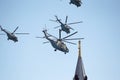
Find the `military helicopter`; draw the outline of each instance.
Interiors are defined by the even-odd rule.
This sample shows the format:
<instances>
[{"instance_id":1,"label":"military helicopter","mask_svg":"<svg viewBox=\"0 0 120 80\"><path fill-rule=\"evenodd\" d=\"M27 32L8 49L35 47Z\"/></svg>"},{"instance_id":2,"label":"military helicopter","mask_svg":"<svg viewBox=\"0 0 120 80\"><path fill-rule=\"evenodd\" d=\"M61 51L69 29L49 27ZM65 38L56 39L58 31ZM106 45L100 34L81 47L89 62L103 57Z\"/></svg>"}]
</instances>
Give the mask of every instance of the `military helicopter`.
<instances>
[{"instance_id":1,"label":"military helicopter","mask_svg":"<svg viewBox=\"0 0 120 80\"><path fill-rule=\"evenodd\" d=\"M61 19L58 19L58 18L55 14L56 20L51 20L50 18L50 21L52 21L60 23L62 25L54 27L55 29L59 27L61 27L61 30L67 33L67 34L70 33L70 29L75 30L68 25L76 24L81 23L82 23L82 21L78 22L71 23L67 23L68 17L67 15L66 18L65 23L61 22Z\"/></svg>"},{"instance_id":2,"label":"military helicopter","mask_svg":"<svg viewBox=\"0 0 120 80\"><path fill-rule=\"evenodd\" d=\"M77 33L78 32L75 32L65 37L61 38L61 31L59 28L59 38L56 37L50 34L48 34L46 29L44 30L43 31L43 32L45 36L43 37L35 37L38 38L45 38L49 41L43 43L49 43L50 42L53 48L55 48L54 52L55 51L57 51L58 50L64 52L65 54L69 52L69 50L64 42L65 42L76 45L75 43L69 42L66 40L73 40L84 39L82 38L77 38L69 39L65 39L67 38ZM56 39L57 40L55 40L49 37L52 37Z\"/></svg>"},{"instance_id":3,"label":"military helicopter","mask_svg":"<svg viewBox=\"0 0 120 80\"><path fill-rule=\"evenodd\" d=\"M78 7L80 7L82 3L81 0L70 0L69 4L73 4L77 6Z\"/></svg>"},{"instance_id":4,"label":"military helicopter","mask_svg":"<svg viewBox=\"0 0 120 80\"><path fill-rule=\"evenodd\" d=\"M1 31L5 32L8 38L7 39L7 40L11 40L15 42L18 42L18 38L14 35L17 34L26 34L26 35L30 33L15 33L18 28L18 27L12 32L7 31L7 30L2 28L0 24ZM0 34L1 35L6 35L4 34Z\"/></svg>"}]
</instances>

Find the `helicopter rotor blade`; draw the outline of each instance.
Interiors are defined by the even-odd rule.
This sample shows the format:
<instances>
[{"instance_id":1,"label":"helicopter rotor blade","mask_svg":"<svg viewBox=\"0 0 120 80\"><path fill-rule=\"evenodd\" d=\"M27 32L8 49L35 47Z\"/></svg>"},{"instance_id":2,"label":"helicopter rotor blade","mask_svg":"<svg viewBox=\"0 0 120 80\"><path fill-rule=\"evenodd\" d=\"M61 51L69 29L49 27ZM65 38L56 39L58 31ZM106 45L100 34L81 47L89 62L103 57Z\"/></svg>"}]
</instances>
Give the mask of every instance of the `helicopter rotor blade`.
<instances>
[{"instance_id":1,"label":"helicopter rotor blade","mask_svg":"<svg viewBox=\"0 0 120 80\"><path fill-rule=\"evenodd\" d=\"M4 34L0 34L1 35L6 35Z\"/></svg>"},{"instance_id":2,"label":"helicopter rotor blade","mask_svg":"<svg viewBox=\"0 0 120 80\"><path fill-rule=\"evenodd\" d=\"M83 22L81 20L80 22L68 23L68 25L76 24L81 23Z\"/></svg>"},{"instance_id":3,"label":"helicopter rotor blade","mask_svg":"<svg viewBox=\"0 0 120 80\"><path fill-rule=\"evenodd\" d=\"M58 21L55 20L49 19L49 21L56 22Z\"/></svg>"},{"instance_id":4,"label":"helicopter rotor blade","mask_svg":"<svg viewBox=\"0 0 120 80\"><path fill-rule=\"evenodd\" d=\"M53 28L55 29L60 27L62 26L57 26L55 27Z\"/></svg>"},{"instance_id":5,"label":"helicopter rotor blade","mask_svg":"<svg viewBox=\"0 0 120 80\"><path fill-rule=\"evenodd\" d=\"M61 39L61 30L59 28L59 39Z\"/></svg>"},{"instance_id":6,"label":"helicopter rotor blade","mask_svg":"<svg viewBox=\"0 0 120 80\"><path fill-rule=\"evenodd\" d=\"M18 25L17 28L11 33L14 34L15 32L18 28Z\"/></svg>"},{"instance_id":7,"label":"helicopter rotor blade","mask_svg":"<svg viewBox=\"0 0 120 80\"><path fill-rule=\"evenodd\" d=\"M43 37L35 37L38 38L45 38L45 36Z\"/></svg>"},{"instance_id":8,"label":"helicopter rotor blade","mask_svg":"<svg viewBox=\"0 0 120 80\"><path fill-rule=\"evenodd\" d=\"M77 33L77 31L73 33L61 39L64 39L69 37Z\"/></svg>"},{"instance_id":9,"label":"helicopter rotor blade","mask_svg":"<svg viewBox=\"0 0 120 80\"><path fill-rule=\"evenodd\" d=\"M21 35L29 35L29 33L16 33L14 34Z\"/></svg>"},{"instance_id":10,"label":"helicopter rotor blade","mask_svg":"<svg viewBox=\"0 0 120 80\"><path fill-rule=\"evenodd\" d=\"M45 41L47 42L43 42L43 44L49 43L49 41Z\"/></svg>"},{"instance_id":11,"label":"helicopter rotor blade","mask_svg":"<svg viewBox=\"0 0 120 80\"><path fill-rule=\"evenodd\" d=\"M37 36L36 38L47 38L45 36L41 37ZM51 35L46 36L49 37L51 37Z\"/></svg>"},{"instance_id":12,"label":"helicopter rotor blade","mask_svg":"<svg viewBox=\"0 0 120 80\"><path fill-rule=\"evenodd\" d=\"M66 40L80 40L85 38L72 38L70 39L63 39Z\"/></svg>"},{"instance_id":13,"label":"helicopter rotor blade","mask_svg":"<svg viewBox=\"0 0 120 80\"><path fill-rule=\"evenodd\" d=\"M75 43L63 40L64 42L75 45L77 44Z\"/></svg>"},{"instance_id":14,"label":"helicopter rotor blade","mask_svg":"<svg viewBox=\"0 0 120 80\"><path fill-rule=\"evenodd\" d=\"M68 16L66 16L65 24L67 24Z\"/></svg>"}]
</instances>

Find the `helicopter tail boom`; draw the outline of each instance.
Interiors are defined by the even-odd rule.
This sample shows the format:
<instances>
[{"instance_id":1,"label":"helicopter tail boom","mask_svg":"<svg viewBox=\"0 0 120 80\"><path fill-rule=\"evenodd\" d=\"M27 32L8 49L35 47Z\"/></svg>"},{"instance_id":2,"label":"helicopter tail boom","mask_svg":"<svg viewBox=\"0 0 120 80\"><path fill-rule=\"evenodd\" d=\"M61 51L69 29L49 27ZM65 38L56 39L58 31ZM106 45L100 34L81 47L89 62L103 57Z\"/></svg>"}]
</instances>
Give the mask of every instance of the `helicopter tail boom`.
<instances>
[{"instance_id":1,"label":"helicopter tail boom","mask_svg":"<svg viewBox=\"0 0 120 80\"><path fill-rule=\"evenodd\" d=\"M47 30L46 29L42 31L44 34L46 39L49 39L47 35Z\"/></svg>"}]
</instances>

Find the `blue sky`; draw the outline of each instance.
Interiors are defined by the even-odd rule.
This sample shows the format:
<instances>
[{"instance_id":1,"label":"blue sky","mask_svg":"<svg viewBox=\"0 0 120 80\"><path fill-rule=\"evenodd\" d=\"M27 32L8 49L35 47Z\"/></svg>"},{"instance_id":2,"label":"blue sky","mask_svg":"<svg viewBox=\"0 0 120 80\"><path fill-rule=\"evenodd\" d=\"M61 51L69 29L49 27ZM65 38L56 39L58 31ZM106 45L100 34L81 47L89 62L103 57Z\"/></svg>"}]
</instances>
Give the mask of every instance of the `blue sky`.
<instances>
[{"instance_id":1,"label":"blue sky","mask_svg":"<svg viewBox=\"0 0 120 80\"><path fill-rule=\"evenodd\" d=\"M73 5L69 5L69 0L61 0L63 1L57 0L41 0L43 1L37 0L0 0L0 25L1 25L6 29L10 31L13 31L19 25L19 29L15 32L28 32L31 34L29 35L18 35L19 42L15 43L12 41L7 41L7 37L1 35L0 38L0 80L55 80L53 79L62 80L72 80L75 72L75 69L77 61L78 50L76 45L67 44L68 48L71 49L69 53L65 55L65 54L59 51L55 52L54 51L50 44L44 44L43 46L43 42L47 40L43 39L37 39L34 37L39 36L44 36L42 32L43 29L46 23L47 29L48 27L48 32L56 36L57 36L58 31L52 28L54 27L59 25L59 24L52 22L49 21L49 19L55 19L53 15L56 15L62 19L63 22L64 20L66 15L68 15L68 22L83 21L83 23L74 25L71 26L77 31L78 31L78 34L77 34L72 37L82 37L86 38L82 41L81 47L82 45L82 57L84 62L85 70L89 80L119 80L120 69L120 58L119 60L120 52L120 35L119 37L120 31L120 8L119 10L120 4L119 6L120 1L118 0L84 0L82 1L83 3L81 7L77 8L77 7ZM67 35L63 33L64 37L65 36ZM77 41L73 42L77 43ZM1 30L0 33L2 33Z\"/></svg>"}]
</instances>

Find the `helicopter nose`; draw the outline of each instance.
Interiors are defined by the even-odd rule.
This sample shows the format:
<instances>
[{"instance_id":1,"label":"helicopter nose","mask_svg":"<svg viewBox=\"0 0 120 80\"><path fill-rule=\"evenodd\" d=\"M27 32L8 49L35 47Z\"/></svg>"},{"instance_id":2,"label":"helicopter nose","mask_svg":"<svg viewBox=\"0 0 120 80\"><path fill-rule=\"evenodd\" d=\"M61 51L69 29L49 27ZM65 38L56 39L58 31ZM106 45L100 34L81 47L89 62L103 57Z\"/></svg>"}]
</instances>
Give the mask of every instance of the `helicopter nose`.
<instances>
[{"instance_id":1,"label":"helicopter nose","mask_svg":"<svg viewBox=\"0 0 120 80\"><path fill-rule=\"evenodd\" d=\"M16 42L18 42L18 38L16 36L15 41Z\"/></svg>"},{"instance_id":2,"label":"helicopter nose","mask_svg":"<svg viewBox=\"0 0 120 80\"><path fill-rule=\"evenodd\" d=\"M70 30L68 30L67 33L68 35L70 32Z\"/></svg>"},{"instance_id":3,"label":"helicopter nose","mask_svg":"<svg viewBox=\"0 0 120 80\"><path fill-rule=\"evenodd\" d=\"M66 52L69 52L69 50L70 49L66 48Z\"/></svg>"}]
</instances>

